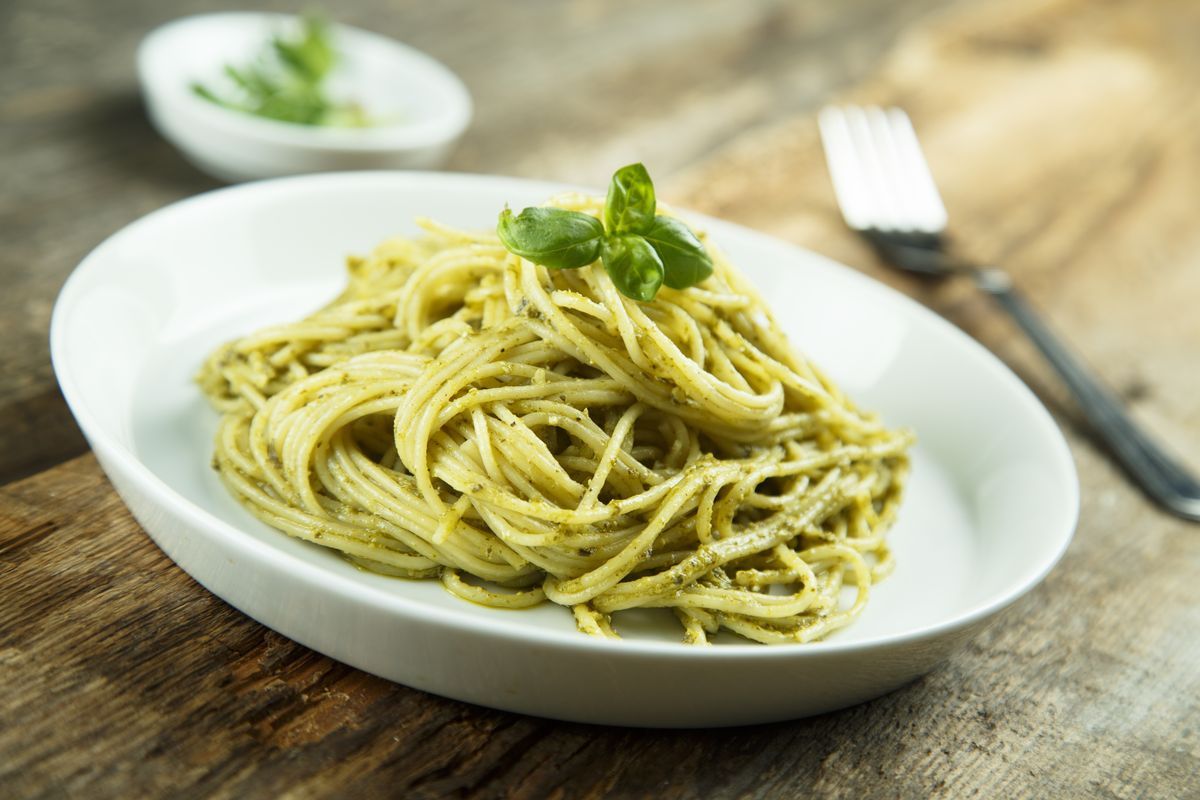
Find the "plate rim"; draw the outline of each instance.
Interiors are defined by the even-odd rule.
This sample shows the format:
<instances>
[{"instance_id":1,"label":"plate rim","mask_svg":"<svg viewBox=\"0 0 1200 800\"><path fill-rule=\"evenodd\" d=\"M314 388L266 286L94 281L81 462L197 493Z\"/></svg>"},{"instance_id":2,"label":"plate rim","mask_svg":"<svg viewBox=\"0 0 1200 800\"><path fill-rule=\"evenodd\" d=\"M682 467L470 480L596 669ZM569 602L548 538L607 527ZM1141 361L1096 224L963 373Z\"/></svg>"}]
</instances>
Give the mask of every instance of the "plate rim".
<instances>
[{"instance_id":1,"label":"plate rim","mask_svg":"<svg viewBox=\"0 0 1200 800\"><path fill-rule=\"evenodd\" d=\"M598 190L562 182L469 173L373 170L314 174L267 179L214 189L170 203L127 224L91 250L68 276L54 304L50 329L51 362L66 402L97 456L113 460L160 505L186 517L189 524L253 561L274 560L286 572L319 591L334 592L344 601L368 605L391 614L420 617L424 622L466 633L529 641L543 646L590 650L611 657L652 657L658 659L787 659L851 654L931 640L966 628L995 615L1038 586L1063 557L1074 536L1078 520L1080 494L1077 471L1068 444L1047 409L1012 369L967 333L912 298L855 269L793 242L740 225L672 205L673 210L702 223L710 232L731 231L737 236L800 252L816 266L858 283L860 289L881 295L972 352L980 364L1010 388L1029 420L1038 426L1054 460L1054 473L1063 479L1068 492L1058 510L1060 519L1047 528L1059 532L1055 551L996 594L933 624L858 640L769 645L735 642L713 647L692 647L683 643L633 639L612 640L494 620L484 623L467 609L435 606L357 582L261 541L185 497L151 471L135 452L95 418L66 365L66 321L86 279L105 265L111 251L146 228L194 207L220 202L227 195L245 195L282 189L297 183L377 182L383 184L436 182L464 188L477 183L551 195L564 192L604 193ZM139 521L139 526L161 548L156 539Z\"/></svg>"}]
</instances>

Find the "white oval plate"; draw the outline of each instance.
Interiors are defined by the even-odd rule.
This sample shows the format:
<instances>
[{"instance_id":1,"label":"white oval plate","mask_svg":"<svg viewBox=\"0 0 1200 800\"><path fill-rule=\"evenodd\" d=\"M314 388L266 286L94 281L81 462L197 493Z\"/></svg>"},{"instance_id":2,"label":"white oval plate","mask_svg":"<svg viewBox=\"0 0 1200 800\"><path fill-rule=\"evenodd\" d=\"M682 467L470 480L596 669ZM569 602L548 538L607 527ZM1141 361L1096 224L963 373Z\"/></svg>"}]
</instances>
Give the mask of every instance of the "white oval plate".
<instances>
[{"instance_id":1,"label":"white oval plate","mask_svg":"<svg viewBox=\"0 0 1200 800\"><path fill-rule=\"evenodd\" d=\"M694 216L769 297L790 337L860 403L919 433L911 483L891 539L898 563L894 574L876 587L861 619L827 641L789 647L727 642L703 649L685 646L650 614L616 619L628 638L609 642L578 634L567 610L547 605L521 612L482 608L452 597L437 582L394 579L359 571L328 550L289 538L257 522L228 496L209 466L216 418L191 380L203 356L218 343L268 323L298 318L332 297L343 283L345 254L366 252L386 237L416 231L413 218L422 214L465 228L489 228L502 206L538 204L562 186L495 177L413 173L347 173L283 179L216 191L159 210L114 235L84 260L64 286L54 311L51 339L54 366L66 399L112 482L147 532L176 563L214 593L264 624L333 658L413 687L488 706L567 720L647 726L716 726L795 718L854 704L897 688L931 669L996 613L1039 583L1071 540L1079 490L1068 449L1045 409L1010 371L969 337L912 301L824 257L730 224Z\"/></svg>"}]
</instances>

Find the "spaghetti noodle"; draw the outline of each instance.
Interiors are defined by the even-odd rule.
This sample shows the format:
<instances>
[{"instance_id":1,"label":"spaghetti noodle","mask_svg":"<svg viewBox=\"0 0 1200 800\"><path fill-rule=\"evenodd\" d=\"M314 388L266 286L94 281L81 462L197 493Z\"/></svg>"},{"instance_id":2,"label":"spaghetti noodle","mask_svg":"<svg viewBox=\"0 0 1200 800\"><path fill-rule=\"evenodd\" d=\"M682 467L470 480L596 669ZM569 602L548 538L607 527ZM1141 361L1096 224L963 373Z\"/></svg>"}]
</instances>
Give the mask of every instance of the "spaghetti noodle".
<instances>
[{"instance_id":1,"label":"spaghetti noodle","mask_svg":"<svg viewBox=\"0 0 1200 800\"><path fill-rule=\"evenodd\" d=\"M599 265L552 271L508 253L492 235L473 235L423 220L424 236L383 243L369 258L349 260L350 284L341 297L301 322L269 328L222 346L208 358L197 380L222 416L213 461L228 489L258 518L287 534L336 549L362 568L400 577L439 579L453 594L483 605L519 608L549 601L571 608L580 631L615 637L611 613L640 606L673 608L688 643L705 643L721 629L764 643L816 641L860 615L872 585L893 567L884 534L894 519L906 476L909 436L860 411L811 364L792 350L762 299L707 240L716 269L704 283L684 290L663 289L651 304L621 296ZM572 194L555 199L556 206L599 215L600 201Z\"/></svg>"}]
</instances>

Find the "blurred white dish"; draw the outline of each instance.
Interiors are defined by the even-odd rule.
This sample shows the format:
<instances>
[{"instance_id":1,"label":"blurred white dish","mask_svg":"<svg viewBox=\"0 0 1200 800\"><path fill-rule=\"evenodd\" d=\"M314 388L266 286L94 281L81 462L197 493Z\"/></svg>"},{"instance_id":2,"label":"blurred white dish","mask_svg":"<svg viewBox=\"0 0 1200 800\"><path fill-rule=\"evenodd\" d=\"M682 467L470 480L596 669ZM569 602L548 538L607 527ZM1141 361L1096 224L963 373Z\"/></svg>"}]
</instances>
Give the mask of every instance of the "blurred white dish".
<instances>
[{"instance_id":1,"label":"blurred white dish","mask_svg":"<svg viewBox=\"0 0 1200 800\"><path fill-rule=\"evenodd\" d=\"M360 571L331 551L286 536L257 522L228 495L209 465L216 419L191 379L204 355L216 344L271 322L295 319L330 299L344 283L343 258L393 235L414 232L417 214L468 228L490 228L500 208L538 203L564 187L505 178L421 173L349 173L280 180L212 192L162 209L121 231L90 254L66 283L55 308L51 334L53 362L65 396L107 474L146 530L171 558L211 591L259 621L316 650L381 676L436 693L494 707L569 720L649 726L716 726L787 719L843 707L891 691L930 670L999 611L1041 581L1068 545L1076 519L1078 489L1070 453L1048 413L1012 373L972 339L912 301L823 257L737 226L695 216L770 299L788 335L858 402L919 433L911 482L890 541L896 553L896 572L876 587L861 619L824 642L795 646L725 643L703 648L684 646L672 621L658 628L652 613L616 618L626 640L597 640L575 632L570 612L548 604L521 612L476 606L445 593L439 582L395 579Z\"/></svg>"},{"instance_id":2,"label":"blurred white dish","mask_svg":"<svg viewBox=\"0 0 1200 800\"><path fill-rule=\"evenodd\" d=\"M244 12L200 15L175 20L146 35L138 50L138 73L149 115L155 127L195 165L215 177L232 182L312 172L353 169L422 169L439 167L470 122L472 106L466 87L452 72L426 54L381 35L341 25L331 26L332 41L342 61L329 79L331 93L358 101L377 124L362 128L339 128L285 123L225 108L195 95L192 84L218 81L226 64L239 66L251 61L273 35L296 29L300 18L286 15Z\"/></svg>"}]
</instances>

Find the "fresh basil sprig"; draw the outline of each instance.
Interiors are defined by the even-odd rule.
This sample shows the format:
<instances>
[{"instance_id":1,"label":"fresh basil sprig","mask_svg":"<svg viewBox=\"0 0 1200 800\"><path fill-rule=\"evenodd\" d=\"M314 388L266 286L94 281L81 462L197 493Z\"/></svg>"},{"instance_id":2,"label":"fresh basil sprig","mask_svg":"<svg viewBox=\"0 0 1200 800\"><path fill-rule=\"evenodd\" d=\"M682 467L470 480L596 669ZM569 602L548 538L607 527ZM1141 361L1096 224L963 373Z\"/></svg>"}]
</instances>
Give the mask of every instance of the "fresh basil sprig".
<instances>
[{"instance_id":1,"label":"fresh basil sprig","mask_svg":"<svg viewBox=\"0 0 1200 800\"><path fill-rule=\"evenodd\" d=\"M683 289L701 282L713 272L712 262L703 245L688 226L676 218L655 215L656 201L653 184L644 166L638 163L623 167L614 173L607 196L603 223L589 215L557 208L529 207L516 216L508 207L501 213L497 228L498 236L509 251L530 261L554 269L576 268L592 263L599 258L619 291L630 298L645 302L653 299L663 284L675 289Z\"/></svg>"}]
</instances>

